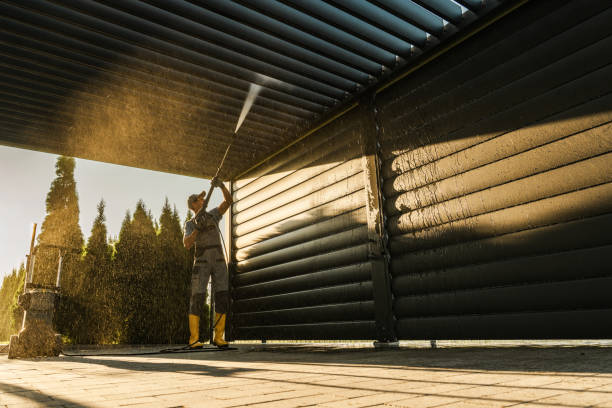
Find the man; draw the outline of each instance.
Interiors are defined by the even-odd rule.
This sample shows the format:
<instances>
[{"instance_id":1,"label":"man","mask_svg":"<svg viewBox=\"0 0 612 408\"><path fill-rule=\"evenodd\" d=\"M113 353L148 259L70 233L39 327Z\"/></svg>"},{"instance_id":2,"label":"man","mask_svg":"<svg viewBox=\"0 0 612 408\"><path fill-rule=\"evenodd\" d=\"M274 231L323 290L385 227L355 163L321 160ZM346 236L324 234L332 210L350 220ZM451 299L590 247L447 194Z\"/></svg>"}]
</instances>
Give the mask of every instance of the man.
<instances>
[{"instance_id":1,"label":"man","mask_svg":"<svg viewBox=\"0 0 612 408\"><path fill-rule=\"evenodd\" d=\"M212 287L214 292L215 308L214 329L213 343L218 347L227 347L228 343L223 339L227 310L229 306L228 285L228 271L221 245L221 240L218 228L218 224L222 216L233 202L229 190L216 177L211 181L212 187L220 187L225 200L216 208L208 212L203 212L200 217L195 217L185 223L184 246L188 249L195 245L195 253L191 284L191 294L189 312L189 327L190 331L189 348L200 348L204 345L199 340L199 322L205 300L205 293L209 278L212 274ZM206 192L202 190L201 194L193 194L188 199L188 207L195 215L203 206Z\"/></svg>"}]
</instances>

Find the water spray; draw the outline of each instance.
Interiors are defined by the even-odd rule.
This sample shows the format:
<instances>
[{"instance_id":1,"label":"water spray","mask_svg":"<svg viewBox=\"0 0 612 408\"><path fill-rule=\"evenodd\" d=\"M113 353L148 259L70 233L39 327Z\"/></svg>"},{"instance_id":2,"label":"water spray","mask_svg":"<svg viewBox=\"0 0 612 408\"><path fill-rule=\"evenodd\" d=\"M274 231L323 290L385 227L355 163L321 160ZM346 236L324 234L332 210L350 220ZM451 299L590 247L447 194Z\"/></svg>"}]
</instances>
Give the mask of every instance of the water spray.
<instances>
[{"instance_id":1,"label":"water spray","mask_svg":"<svg viewBox=\"0 0 612 408\"><path fill-rule=\"evenodd\" d=\"M249 89L249 91L246 97L235 129L221 161L213 178L213 180L217 178L222 168L230 148L234 141L237 133L243 122L253 105L255 100L260 92L262 88L259 84L251 83ZM206 210L209 201L214 187L215 186L211 184L202 207L194 217L195 219Z\"/></svg>"},{"instance_id":2,"label":"water spray","mask_svg":"<svg viewBox=\"0 0 612 408\"><path fill-rule=\"evenodd\" d=\"M234 132L234 135L238 131L251 108L255 100L262 88L261 86L253 83L250 83L249 91L246 98Z\"/></svg>"}]
</instances>

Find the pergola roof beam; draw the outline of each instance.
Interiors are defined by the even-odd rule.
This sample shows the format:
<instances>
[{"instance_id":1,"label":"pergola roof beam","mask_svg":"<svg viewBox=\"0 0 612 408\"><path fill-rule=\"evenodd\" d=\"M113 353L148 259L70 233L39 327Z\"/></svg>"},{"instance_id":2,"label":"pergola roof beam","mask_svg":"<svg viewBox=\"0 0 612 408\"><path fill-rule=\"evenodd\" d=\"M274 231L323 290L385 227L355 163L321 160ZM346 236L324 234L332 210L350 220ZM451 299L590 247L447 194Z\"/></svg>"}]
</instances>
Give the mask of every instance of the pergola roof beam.
<instances>
[{"instance_id":1,"label":"pergola roof beam","mask_svg":"<svg viewBox=\"0 0 612 408\"><path fill-rule=\"evenodd\" d=\"M45 3L40 5L42 11L56 16L56 18L27 10L0 5L0 9L4 14L24 20L38 27L44 27L61 34L70 39L77 38L84 42L122 54L129 56L137 56L158 63L169 58L187 63L191 66L199 68L228 78L228 84L238 78L248 83L258 83L264 87L268 87L326 106L332 106L338 102L335 97L282 80L266 84L262 77L255 74L247 68L227 63L213 57L143 35L132 30L128 30L65 8ZM312 87L322 89L339 97L343 95L343 91L302 77L304 83ZM38 4L39 0L19 0L20 5L33 3ZM80 28L83 24L88 22L94 25L93 29ZM99 33L105 28L111 32L104 34ZM121 38L120 34L127 35L129 39ZM63 20L70 16L71 23ZM150 45L157 45L153 49ZM62 18L62 22L56 19ZM136 38L139 42L135 43Z\"/></svg>"},{"instance_id":2,"label":"pergola roof beam","mask_svg":"<svg viewBox=\"0 0 612 408\"><path fill-rule=\"evenodd\" d=\"M86 67L80 66L78 71L72 67L56 67L52 61L46 61L43 57L33 61L26 58L17 58L12 55L4 55L4 59L0 63L0 67L4 67L14 72L19 71L47 78L53 81L59 86L65 87L69 90L75 85L82 88L79 92L93 95L97 93L104 92L103 98L108 97L109 92L115 92L115 96L125 92L124 86L130 86L140 91L151 100L157 100L161 103L179 105L190 111L196 110L224 115L226 120L228 117L235 118L239 116L241 106L234 106L198 98L196 93L189 94L176 92L174 89L153 83L149 83L128 77L121 78L119 83L110 82L106 83L98 79L91 79L97 71L92 69L89 77ZM264 126L274 125L276 129L290 127L299 117L284 114L260 108L253 111L248 123L258 123ZM160 87L163 92L159 93Z\"/></svg>"},{"instance_id":3,"label":"pergola roof beam","mask_svg":"<svg viewBox=\"0 0 612 408\"><path fill-rule=\"evenodd\" d=\"M221 45L226 45L246 54L256 57L260 53L263 59L267 59L285 65L283 59L288 57L303 64L318 68L327 73L332 73L346 80L361 84L367 84L370 79L370 75L362 70L345 64L291 43L283 39L266 33L262 31L242 24L205 8L199 7L187 2L165 1L155 5L129 0L103 0L103 2L141 16L194 36L203 36L208 39L217 38Z\"/></svg>"},{"instance_id":4,"label":"pergola roof beam","mask_svg":"<svg viewBox=\"0 0 612 408\"><path fill-rule=\"evenodd\" d=\"M358 31L365 27L369 27L381 41L392 39L396 41L401 39L403 48L406 43L410 45L409 52L412 52L412 44L423 49L427 44L428 32L393 13L367 1L360 2L356 2L348 0L326 0L341 9L346 14L344 18L348 24L351 18L357 18L359 22L358 25L353 25L352 31Z\"/></svg>"},{"instance_id":5,"label":"pergola roof beam","mask_svg":"<svg viewBox=\"0 0 612 408\"><path fill-rule=\"evenodd\" d=\"M269 37L282 39L286 43L339 62L355 69L375 76L380 74L381 65L375 61L364 57L345 48L324 40L310 33L296 28L249 7L248 3L244 5L224 0L214 0L196 1L197 5L177 0L144 0L149 3L176 12L186 12L185 7L191 6L192 14L197 15L197 9L208 9L226 17L235 24L235 29L239 32L250 28L261 34L263 40Z\"/></svg>"},{"instance_id":6,"label":"pergola roof beam","mask_svg":"<svg viewBox=\"0 0 612 408\"><path fill-rule=\"evenodd\" d=\"M445 27L443 17L411 1L405 0L369 0L381 9L386 10L390 13L394 14L396 18L401 19L398 24L403 20L439 38L443 34ZM400 31L404 28L399 24L394 30ZM382 17L385 15L377 14ZM386 22L386 19L382 21Z\"/></svg>"},{"instance_id":7,"label":"pergola roof beam","mask_svg":"<svg viewBox=\"0 0 612 408\"><path fill-rule=\"evenodd\" d=\"M364 40L342 30L311 15L275 0L252 0L244 1L240 0L240 2L278 19L283 22L303 31L309 32L324 40L332 43L368 58L388 67L393 67L396 63L396 54L378 47L370 42Z\"/></svg>"},{"instance_id":8,"label":"pergola roof beam","mask_svg":"<svg viewBox=\"0 0 612 408\"><path fill-rule=\"evenodd\" d=\"M456 25L461 24L463 17L463 13L461 7L457 4L450 0L412 0L417 4L430 11L442 17L446 20L451 22ZM391 0L396 1L402 2L402 0Z\"/></svg>"}]
</instances>

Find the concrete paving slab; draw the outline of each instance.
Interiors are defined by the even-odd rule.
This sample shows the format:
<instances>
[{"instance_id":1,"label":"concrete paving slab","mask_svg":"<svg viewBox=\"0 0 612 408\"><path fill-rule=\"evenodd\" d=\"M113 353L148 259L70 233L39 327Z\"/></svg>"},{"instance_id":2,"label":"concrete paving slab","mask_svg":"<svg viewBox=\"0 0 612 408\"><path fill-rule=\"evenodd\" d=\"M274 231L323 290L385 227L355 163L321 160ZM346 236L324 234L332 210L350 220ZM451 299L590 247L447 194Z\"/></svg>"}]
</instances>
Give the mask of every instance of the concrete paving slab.
<instances>
[{"instance_id":1,"label":"concrete paving slab","mask_svg":"<svg viewBox=\"0 0 612 408\"><path fill-rule=\"evenodd\" d=\"M128 353L154 351L154 347L121 348L86 350L87 356L69 356L9 361L6 355L0 355L0 407L62 407L85 408L126 407L204 407L208 408L253 407L285 408L315 406L331 408L340 407L434 407L457 408L510 407L569 408L594 406L612 408L612 348L600 346L578 347L492 347L450 347L434 349L402 347L396 350L376 350L372 347L345 347L341 345L241 345L234 351L175 354L133 355Z\"/></svg>"}]
</instances>

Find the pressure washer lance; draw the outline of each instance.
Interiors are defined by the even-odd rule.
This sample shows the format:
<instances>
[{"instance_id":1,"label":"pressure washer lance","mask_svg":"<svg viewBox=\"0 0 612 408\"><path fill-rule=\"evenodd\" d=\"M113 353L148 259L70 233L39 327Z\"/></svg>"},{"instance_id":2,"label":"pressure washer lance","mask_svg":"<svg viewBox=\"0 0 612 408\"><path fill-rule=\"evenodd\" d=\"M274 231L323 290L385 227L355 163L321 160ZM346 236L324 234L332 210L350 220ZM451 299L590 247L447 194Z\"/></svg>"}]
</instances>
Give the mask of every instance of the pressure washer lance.
<instances>
[{"instance_id":1,"label":"pressure washer lance","mask_svg":"<svg viewBox=\"0 0 612 408\"><path fill-rule=\"evenodd\" d=\"M209 190L205 198L203 205L199 211L194 215L194 221L198 226L198 222L203 222L203 218L214 187L214 183L211 183ZM236 134L234 132L232 139L228 145L225 152L221 162L217 169L216 173L211 181L213 181L217 179L228 153L230 148L233 143Z\"/></svg>"}]
</instances>

